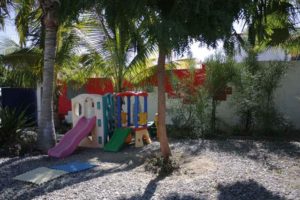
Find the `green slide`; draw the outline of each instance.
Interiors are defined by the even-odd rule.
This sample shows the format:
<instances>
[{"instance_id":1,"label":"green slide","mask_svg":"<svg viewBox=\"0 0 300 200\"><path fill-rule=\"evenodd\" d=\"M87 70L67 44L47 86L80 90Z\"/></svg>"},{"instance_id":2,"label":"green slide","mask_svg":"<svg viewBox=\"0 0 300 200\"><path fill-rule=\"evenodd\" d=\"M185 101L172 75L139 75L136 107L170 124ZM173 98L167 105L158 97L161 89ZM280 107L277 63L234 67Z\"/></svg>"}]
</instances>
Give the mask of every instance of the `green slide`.
<instances>
[{"instance_id":1,"label":"green slide","mask_svg":"<svg viewBox=\"0 0 300 200\"><path fill-rule=\"evenodd\" d=\"M109 142L104 146L104 151L118 152L122 147L123 146L126 139L129 134L130 134L131 130L130 128L116 128L114 131L113 135Z\"/></svg>"}]
</instances>

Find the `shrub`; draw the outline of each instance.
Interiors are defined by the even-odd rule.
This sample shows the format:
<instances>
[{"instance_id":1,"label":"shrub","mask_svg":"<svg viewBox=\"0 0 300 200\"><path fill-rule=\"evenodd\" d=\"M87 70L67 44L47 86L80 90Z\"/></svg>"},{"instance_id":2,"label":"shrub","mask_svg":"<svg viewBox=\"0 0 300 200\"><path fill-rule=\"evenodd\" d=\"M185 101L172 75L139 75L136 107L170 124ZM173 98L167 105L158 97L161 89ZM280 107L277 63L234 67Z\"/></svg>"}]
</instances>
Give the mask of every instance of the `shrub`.
<instances>
[{"instance_id":1,"label":"shrub","mask_svg":"<svg viewBox=\"0 0 300 200\"><path fill-rule=\"evenodd\" d=\"M23 153L27 149L26 146L32 143L34 139L33 138L29 136L28 132L24 132L25 128L32 126L34 123L27 118L25 113L26 109L21 110L16 108L12 109L7 107L0 109L0 117L1 121L0 128L0 144L3 151L7 154L14 155L18 155Z\"/></svg>"},{"instance_id":2,"label":"shrub","mask_svg":"<svg viewBox=\"0 0 300 200\"><path fill-rule=\"evenodd\" d=\"M283 62L274 62L261 63L257 62L256 58L252 52L239 69L239 75L236 80L235 86L237 91L234 95L234 102L237 109L237 113L240 117L240 131L248 134L273 135L287 129L290 125L287 120L283 118L276 108L274 101L274 94L279 85L281 79L285 73L287 68Z\"/></svg>"},{"instance_id":3,"label":"shrub","mask_svg":"<svg viewBox=\"0 0 300 200\"><path fill-rule=\"evenodd\" d=\"M168 160L165 160L161 155L157 154L156 154L155 155L147 159L146 158L145 170L157 174L162 177L168 176L172 174L174 172L179 170L179 160L176 159L170 156Z\"/></svg>"},{"instance_id":4,"label":"shrub","mask_svg":"<svg viewBox=\"0 0 300 200\"><path fill-rule=\"evenodd\" d=\"M26 128L22 130L20 136L20 140L21 150L20 154L29 153L31 153L33 151L35 143L36 143L37 139L37 129L35 128Z\"/></svg>"},{"instance_id":5,"label":"shrub","mask_svg":"<svg viewBox=\"0 0 300 200\"><path fill-rule=\"evenodd\" d=\"M172 125L167 128L169 128L168 132L170 133L169 136L178 139L183 139L188 138L192 139L200 137L194 131L195 126L197 118L196 119L195 113L195 105L193 104L185 104L180 101L178 102L174 102L170 107L168 110L168 112L171 116Z\"/></svg>"},{"instance_id":6,"label":"shrub","mask_svg":"<svg viewBox=\"0 0 300 200\"><path fill-rule=\"evenodd\" d=\"M226 97L226 89L228 84L232 82L236 73L235 69L235 65L234 61L226 57L219 54L216 54L207 60L206 63L207 67L206 68L206 76L205 80L204 87L207 92L207 95L211 105L210 126L210 130L208 131L212 134L215 134L217 129L216 124L217 119L216 116L216 112L217 106L220 102L220 98L218 97L223 96L222 95Z\"/></svg>"},{"instance_id":7,"label":"shrub","mask_svg":"<svg viewBox=\"0 0 300 200\"><path fill-rule=\"evenodd\" d=\"M204 137L211 134L212 133L211 128L211 118L212 108L210 102L211 99L210 98L206 89L205 88L201 88L198 90L197 97L198 97L196 102L195 103L195 110L194 110L196 118L197 119L195 124L194 127L194 132L197 132L198 134L199 135L204 136Z\"/></svg>"}]
</instances>

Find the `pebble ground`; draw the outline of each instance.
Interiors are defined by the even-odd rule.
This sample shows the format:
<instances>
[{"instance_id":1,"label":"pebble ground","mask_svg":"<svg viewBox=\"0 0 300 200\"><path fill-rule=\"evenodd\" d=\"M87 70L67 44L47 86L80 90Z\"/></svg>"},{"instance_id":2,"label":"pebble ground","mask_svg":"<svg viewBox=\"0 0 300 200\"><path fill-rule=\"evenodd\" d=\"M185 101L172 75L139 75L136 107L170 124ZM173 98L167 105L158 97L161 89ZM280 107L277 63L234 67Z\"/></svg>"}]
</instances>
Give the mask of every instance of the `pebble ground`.
<instances>
[{"instance_id":1,"label":"pebble ground","mask_svg":"<svg viewBox=\"0 0 300 200\"><path fill-rule=\"evenodd\" d=\"M173 155L180 163L180 170L172 175L164 178L160 178L153 174L144 170L145 159L151 155L159 151L159 143L155 142L142 148L127 147L118 153L110 153L97 149L79 149L71 156L65 159L56 159L43 155L0 159L0 200L17 199L25 200L30 199L52 200L69 199L106 199L110 200L119 199L196 199L207 200L211 199L226 200L251 200L255 199L268 200L300 199L300 142L268 142L245 140L185 140L183 141L170 141ZM93 169L66 175L41 185L36 185L11 179L15 176L38 167L44 167L71 162L72 161L85 161L98 165Z\"/></svg>"}]
</instances>

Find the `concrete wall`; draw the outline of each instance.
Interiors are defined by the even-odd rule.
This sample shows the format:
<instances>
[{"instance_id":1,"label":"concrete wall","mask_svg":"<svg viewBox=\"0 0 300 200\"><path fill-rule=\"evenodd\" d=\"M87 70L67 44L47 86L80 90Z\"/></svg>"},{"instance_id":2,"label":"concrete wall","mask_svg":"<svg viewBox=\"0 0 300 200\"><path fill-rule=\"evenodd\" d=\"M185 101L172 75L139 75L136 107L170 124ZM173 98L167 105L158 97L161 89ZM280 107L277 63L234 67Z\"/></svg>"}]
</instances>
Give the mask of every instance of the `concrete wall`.
<instances>
[{"instance_id":1,"label":"concrete wall","mask_svg":"<svg viewBox=\"0 0 300 200\"><path fill-rule=\"evenodd\" d=\"M258 61L269 61L271 60L276 61L274 60L281 61L289 61L291 60L291 56L288 54L282 49L281 48L271 47L264 51L260 53L259 53L257 57ZM246 58L247 54L242 48L240 52L236 54L234 58L236 62L241 62Z\"/></svg>"},{"instance_id":2,"label":"concrete wall","mask_svg":"<svg viewBox=\"0 0 300 200\"><path fill-rule=\"evenodd\" d=\"M286 74L283 78L281 82L281 87L277 89L275 96L275 101L277 108L281 111L283 115L289 119L297 129L300 129L300 62L298 61L291 61L293 62L289 62L289 66L288 70Z\"/></svg>"},{"instance_id":3,"label":"concrete wall","mask_svg":"<svg viewBox=\"0 0 300 200\"><path fill-rule=\"evenodd\" d=\"M275 103L279 111L288 119L292 122L296 129L300 129L300 61L292 61L288 63L289 67L286 74L281 81L280 86L276 91L275 96ZM228 96L227 100L220 103L217 108L217 115L225 124L229 125L233 125L237 124L239 119L236 115L236 112L234 108L232 96ZM157 112L157 88L155 88L153 93L149 93L149 103L148 110L149 110L148 117L149 121L153 120L156 112ZM169 99L166 94L167 105L167 109L175 102L179 101L175 99ZM170 113L167 113L167 123L171 124L171 118ZM223 127L226 128L226 126Z\"/></svg>"},{"instance_id":4,"label":"concrete wall","mask_svg":"<svg viewBox=\"0 0 300 200\"><path fill-rule=\"evenodd\" d=\"M291 121L295 128L300 129L300 61L292 61L288 63L288 68L287 72L281 81L280 86L275 93L275 97L274 101L277 108L284 116L286 118ZM217 109L217 114L219 118L229 125L233 125L238 123L238 117L236 116L235 111L233 104L232 96L229 96L228 99L220 104Z\"/></svg>"},{"instance_id":5,"label":"concrete wall","mask_svg":"<svg viewBox=\"0 0 300 200\"><path fill-rule=\"evenodd\" d=\"M154 92L149 93L148 100L148 121L153 121L156 113L157 113L157 106L158 108L157 100L157 87L155 87L153 91ZM171 124L172 123L171 119L172 117L168 111L171 107L171 106L180 102L181 102L181 99L178 99L168 98L168 96L166 93L166 110L167 108L166 122L167 124Z\"/></svg>"}]
</instances>

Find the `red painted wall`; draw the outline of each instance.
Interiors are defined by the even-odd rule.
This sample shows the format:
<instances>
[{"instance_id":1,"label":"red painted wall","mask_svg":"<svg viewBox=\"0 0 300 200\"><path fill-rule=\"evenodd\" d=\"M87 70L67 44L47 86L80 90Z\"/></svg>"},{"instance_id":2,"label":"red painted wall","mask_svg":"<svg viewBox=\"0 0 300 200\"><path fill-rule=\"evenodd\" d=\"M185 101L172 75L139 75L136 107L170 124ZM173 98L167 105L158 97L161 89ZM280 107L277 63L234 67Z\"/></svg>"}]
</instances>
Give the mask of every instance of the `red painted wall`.
<instances>
[{"instance_id":1,"label":"red painted wall","mask_svg":"<svg viewBox=\"0 0 300 200\"><path fill-rule=\"evenodd\" d=\"M103 78L90 78L84 86L84 90L89 94L96 94L103 95L106 93L113 93L113 85L111 80ZM202 65L202 69L197 69L193 72L190 72L190 70L184 69L173 70L169 72L176 76L179 82L186 78L190 78L191 74L194 75L193 79L193 83L191 86L192 89L198 87L204 83L205 75L205 67L206 66ZM58 99L58 113L60 118L64 120L64 116L71 110L71 100L67 96L67 86L65 83L61 88L60 95ZM170 76L167 76L166 79L165 89L169 96L174 96L175 92L172 87L171 81L170 80ZM157 80L156 76L151 77L148 81L152 86L157 86ZM124 88L133 88L129 81L124 81Z\"/></svg>"}]
</instances>

